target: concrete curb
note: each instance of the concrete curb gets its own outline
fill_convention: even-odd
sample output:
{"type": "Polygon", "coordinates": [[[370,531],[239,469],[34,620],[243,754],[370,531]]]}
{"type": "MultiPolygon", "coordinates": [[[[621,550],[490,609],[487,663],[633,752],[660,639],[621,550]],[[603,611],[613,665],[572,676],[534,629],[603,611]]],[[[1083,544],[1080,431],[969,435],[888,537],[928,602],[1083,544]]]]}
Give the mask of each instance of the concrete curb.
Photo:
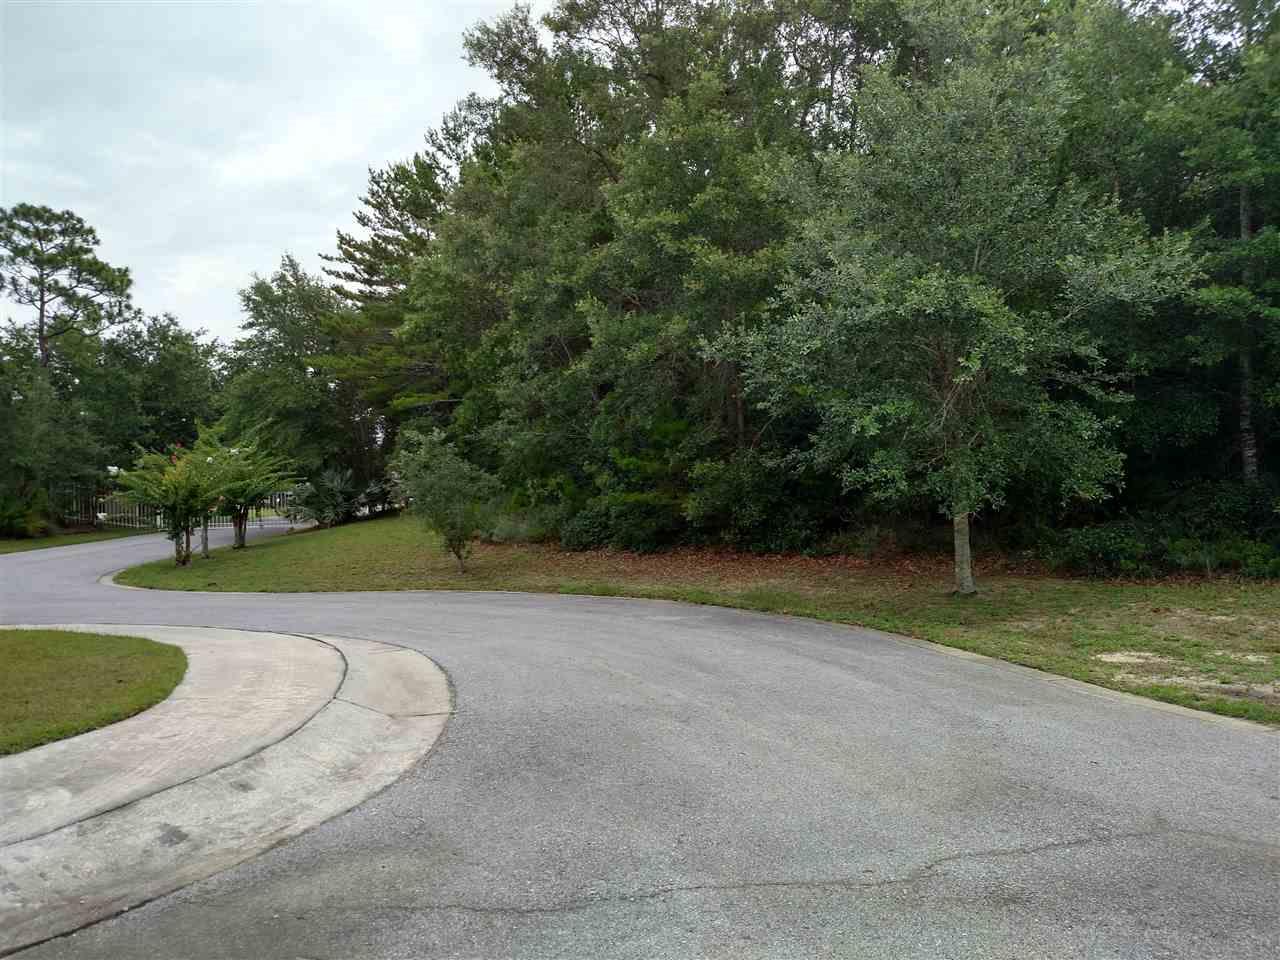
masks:
{"type": "MultiPolygon", "coordinates": [[[[312,636],[296,638],[338,651],[346,666],[340,682],[320,708],[298,727],[237,760],[176,784],[164,786],[113,808],[0,847],[0,955],[79,929],[240,863],[351,808],[391,784],[431,750],[453,709],[447,676],[433,661],[417,652],[389,644],[345,638],[312,636]]],[[[133,635],[156,628],[114,624],[95,628],[133,635]]],[[[109,726],[71,740],[94,738],[113,729],[109,726]]],[[[180,628],[196,635],[208,628],[180,628]]]]}
{"type": "Polygon", "coordinates": [[[182,647],[188,656],[187,673],[168,698],[139,714],[91,732],[0,758],[0,847],[49,833],[206,774],[251,755],[297,731],[337,695],[348,666],[335,647],[298,636],[232,630],[150,626],[51,625],[39,629],[82,630],[108,634],[130,634],[182,647]]]}

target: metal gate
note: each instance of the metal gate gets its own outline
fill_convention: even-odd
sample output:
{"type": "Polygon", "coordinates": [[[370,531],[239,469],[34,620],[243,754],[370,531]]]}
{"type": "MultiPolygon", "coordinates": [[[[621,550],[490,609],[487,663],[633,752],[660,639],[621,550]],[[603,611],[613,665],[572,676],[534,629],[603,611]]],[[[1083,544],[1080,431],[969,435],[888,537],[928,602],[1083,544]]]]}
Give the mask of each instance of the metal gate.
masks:
{"type": "MultiPolygon", "coordinates": [[[[65,526],[91,526],[96,527],[164,530],[165,526],[163,514],[157,508],[139,503],[119,493],[72,486],[50,490],[50,502],[53,512],[65,526]]],[[[277,491],[272,493],[251,513],[250,524],[259,527],[286,527],[292,525],[290,514],[293,497],[292,491],[277,491]]],[[[232,527],[232,517],[222,514],[215,514],[210,517],[210,527],[232,527]]]]}

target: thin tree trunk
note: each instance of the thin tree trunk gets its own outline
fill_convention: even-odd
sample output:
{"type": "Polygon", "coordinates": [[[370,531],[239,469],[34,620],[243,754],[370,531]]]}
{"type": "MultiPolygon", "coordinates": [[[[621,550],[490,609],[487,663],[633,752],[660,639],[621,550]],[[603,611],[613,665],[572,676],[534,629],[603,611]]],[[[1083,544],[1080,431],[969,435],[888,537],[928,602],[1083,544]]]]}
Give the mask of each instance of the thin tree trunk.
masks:
{"type": "Polygon", "coordinates": [[[1249,345],[1241,347],[1239,359],[1240,371],[1239,423],[1243,478],[1247,481],[1257,481],[1259,476],[1258,451],[1257,437],[1253,422],[1252,387],[1252,359],[1249,345]]]}
{"type": "Polygon", "coordinates": [[[953,517],[954,557],[956,593],[960,595],[971,595],[977,592],[973,575],[970,542],[970,513],[958,513],[953,517]]]}
{"type": "MultiPolygon", "coordinates": [[[[1259,475],[1258,460],[1258,443],[1253,421],[1252,389],[1253,379],[1250,332],[1245,319],[1246,329],[1241,331],[1243,344],[1239,352],[1240,383],[1239,414],[1239,428],[1243,478],[1247,481],[1256,481],[1259,475]]],[[[1241,242],[1248,242],[1252,236],[1252,211],[1249,184],[1241,184],[1239,196],[1239,225],[1241,242]]],[[[1245,288],[1250,287],[1252,282],[1251,271],[1246,269],[1242,278],[1245,288]]]]}
{"type": "Polygon", "coordinates": [[[734,395],[735,407],[735,421],[738,447],[745,447],[745,406],[741,386],[740,378],[735,377],[735,391],[734,395]]]}
{"type": "Polygon", "coordinates": [[[47,318],[46,313],[47,307],[43,276],[40,280],[41,286],[40,300],[38,308],[37,323],[37,337],[41,368],[49,367],[49,344],[47,335],[47,318]]]}
{"type": "Polygon", "coordinates": [[[233,516],[234,548],[238,549],[246,547],[246,532],[248,516],[248,511],[241,512],[237,511],[233,516]]]}
{"type": "Polygon", "coordinates": [[[203,559],[208,559],[210,555],[209,546],[209,519],[207,515],[202,518],[201,531],[201,554],[203,559]]]}
{"type": "Polygon", "coordinates": [[[1239,198],[1239,227],[1241,240],[1246,241],[1252,237],[1252,218],[1251,195],[1249,184],[1243,182],[1240,187],[1239,198]]]}

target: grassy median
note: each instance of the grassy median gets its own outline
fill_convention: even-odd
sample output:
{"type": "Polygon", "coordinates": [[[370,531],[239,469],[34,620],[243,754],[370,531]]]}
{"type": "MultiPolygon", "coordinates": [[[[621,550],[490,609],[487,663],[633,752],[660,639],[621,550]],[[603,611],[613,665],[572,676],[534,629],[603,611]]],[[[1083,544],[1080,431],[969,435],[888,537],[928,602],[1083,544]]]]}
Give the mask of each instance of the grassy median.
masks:
{"type": "Polygon", "coordinates": [[[1223,714],[1280,725],[1280,589],[1275,582],[1240,581],[1229,578],[1130,583],[1070,579],[979,564],[979,596],[962,600],[950,596],[950,567],[944,558],[898,558],[891,563],[845,557],[759,556],[693,548],[646,556],[606,551],[571,553],[546,545],[477,545],[465,575],[410,518],[394,518],[267,540],[240,551],[220,550],[182,570],[167,560],[130,568],[116,580],[132,586],[184,590],[285,592],[430,589],[497,590],[647,597],[713,604],[869,626],[934,641],[1106,686],[1223,714]]]}
{"type": "Polygon", "coordinates": [[[0,629],[0,745],[0,755],[10,754],[101,727],[136,714],[168,696],[185,674],[187,659],[181,648],[141,638],[54,630],[0,629]]]}

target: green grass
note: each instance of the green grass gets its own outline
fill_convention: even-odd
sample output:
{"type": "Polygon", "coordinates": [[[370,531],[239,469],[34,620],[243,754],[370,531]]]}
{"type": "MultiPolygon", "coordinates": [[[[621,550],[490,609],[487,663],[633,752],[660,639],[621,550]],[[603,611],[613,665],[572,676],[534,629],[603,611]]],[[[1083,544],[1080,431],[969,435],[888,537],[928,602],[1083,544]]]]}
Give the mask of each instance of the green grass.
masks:
{"type": "Polygon", "coordinates": [[[95,531],[82,533],[59,534],[46,537],[23,539],[0,539],[0,555],[75,544],[94,542],[157,532],[153,529],[138,529],[128,528],[122,529],[95,531]]]}
{"type": "Polygon", "coordinates": [[[52,630],[0,629],[0,729],[0,755],[14,753],[111,724],[135,714],[166,698],[183,677],[188,662],[181,648],[141,638],[52,630]]]}
{"type": "Polygon", "coordinates": [[[691,548],[647,557],[608,551],[568,553],[549,546],[478,544],[466,575],[412,519],[392,518],[272,539],[239,551],[220,550],[182,570],[166,560],[129,569],[116,580],[134,586],[182,590],[286,592],[425,589],[500,590],[645,597],[713,604],[870,626],[1004,659],[1080,680],[1210,711],[1280,725],[1280,588],[1276,583],[1219,579],[1126,583],[1066,579],[979,565],[980,595],[965,600],[951,597],[949,565],[944,558],[907,559],[884,565],[851,558],[765,557],[691,548]]]}

